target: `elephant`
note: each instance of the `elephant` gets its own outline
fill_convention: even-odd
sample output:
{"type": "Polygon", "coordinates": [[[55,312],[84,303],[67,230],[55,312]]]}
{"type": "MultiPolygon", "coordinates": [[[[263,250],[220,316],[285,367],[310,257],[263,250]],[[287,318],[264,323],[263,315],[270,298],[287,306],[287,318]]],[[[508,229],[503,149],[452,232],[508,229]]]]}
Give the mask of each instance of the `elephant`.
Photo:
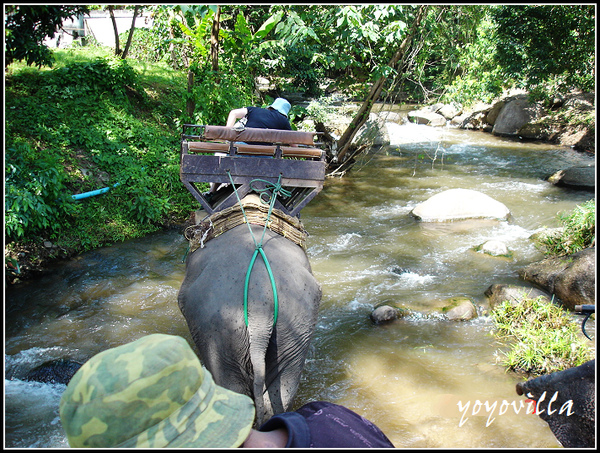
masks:
{"type": "Polygon", "coordinates": [[[524,395],[536,401],[537,412],[541,419],[546,421],[557,440],[566,448],[589,448],[595,446],[595,358],[579,366],[541,376],[516,385],[517,395],[524,395]]]}
{"type": "Polygon", "coordinates": [[[178,294],[178,304],[187,324],[201,361],[210,372],[218,385],[249,396],[254,400],[256,409],[255,426],[259,426],[274,415],[291,410],[317,318],[322,293],[320,285],[314,276],[305,250],[296,243],[272,230],[256,224],[243,223],[216,236],[189,254],[186,260],[185,276],[178,294]],[[246,276],[254,253],[258,251],[256,238],[262,238],[262,247],[271,269],[273,280],[269,275],[262,253],[258,254],[249,274],[247,289],[247,313],[244,298],[246,276]],[[275,305],[273,283],[278,297],[275,305]]]}

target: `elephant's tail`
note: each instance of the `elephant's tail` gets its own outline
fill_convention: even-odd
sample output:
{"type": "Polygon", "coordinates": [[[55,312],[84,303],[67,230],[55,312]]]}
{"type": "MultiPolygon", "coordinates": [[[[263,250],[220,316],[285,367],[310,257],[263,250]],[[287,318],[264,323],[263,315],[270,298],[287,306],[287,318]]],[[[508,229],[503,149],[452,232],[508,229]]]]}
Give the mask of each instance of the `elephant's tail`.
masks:
{"type": "Polygon", "coordinates": [[[256,413],[255,423],[258,427],[264,422],[268,411],[265,409],[266,380],[266,352],[272,332],[272,328],[263,326],[269,332],[260,331],[255,326],[253,329],[251,321],[248,329],[250,344],[250,358],[253,369],[253,391],[256,413]]]}

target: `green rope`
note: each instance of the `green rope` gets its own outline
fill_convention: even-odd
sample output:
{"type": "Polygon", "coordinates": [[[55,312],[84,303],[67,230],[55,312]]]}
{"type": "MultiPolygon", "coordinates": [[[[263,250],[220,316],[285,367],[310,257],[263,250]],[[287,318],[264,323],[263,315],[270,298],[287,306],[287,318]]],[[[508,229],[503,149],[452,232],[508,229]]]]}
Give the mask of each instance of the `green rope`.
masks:
{"type": "Polygon", "coordinates": [[[260,252],[270,277],[274,299],[274,317],[273,326],[275,326],[277,320],[278,312],[278,297],[275,282],[270,265],[267,258],[262,246],[256,248],[248,268],[246,276],[244,291],[244,318],[246,326],[248,326],[248,291],[250,275],[255,261],[258,254],[260,252]]]}
{"type": "Polygon", "coordinates": [[[182,263],[184,263],[188,254],[190,250],[190,244],[188,240],[188,245],[184,255],[182,259],[182,263]]]}
{"type": "Polygon", "coordinates": [[[269,209],[262,236],[259,245],[256,245],[262,247],[262,243],[272,211],[278,193],[281,193],[282,196],[288,198],[291,194],[291,192],[284,189],[280,183],[281,179],[281,173],[278,178],[278,182],[274,184],[264,180],[259,179],[255,179],[250,182],[250,187],[259,194],[259,197],[262,203],[269,204],[269,209]],[[252,184],[257,181],[261,181],[266,183],[265,189],[257,189],[252,186],[252,184]],[[270,202],[263,199],[263,195],[267,194],[270,189],[272,193],[270,202]]]}
{"type": "Polygon", "coordinates": [[[282,188],[280,183],[281,179],[281,173],[276,184],[263,180],[257,179],[250,181],[250,187],[254,190],[259,193],[259,197],[262,203],[269,204],[269,209],[261,238],[259,242],[257,242],[247,218],[245,211],[237,190],[234,184],[229,170],[226,170],[239,203],[243,216],[255,245],[255,250],[249,265],[246,276],[244,290],[244,318],[246,326],[248,326],[248,292],[250,276],[255,262],[258,255],[260,253],[268,273],[271,283],[274,300],[274,317],[273,326],[275,326],[278,315],[278,296],[274,277],[267,257],[262,247],[262,244],[267,227],[276,199],[278,193],[285,197],[289,197],[292,193],[282,188]],[[262,181],[267,183],[265,189],[256,189],[251,185],[256,181],[262,181]],[[271,189],[272,193],[270,203],[263,199],[263,195],[271,189]]]}

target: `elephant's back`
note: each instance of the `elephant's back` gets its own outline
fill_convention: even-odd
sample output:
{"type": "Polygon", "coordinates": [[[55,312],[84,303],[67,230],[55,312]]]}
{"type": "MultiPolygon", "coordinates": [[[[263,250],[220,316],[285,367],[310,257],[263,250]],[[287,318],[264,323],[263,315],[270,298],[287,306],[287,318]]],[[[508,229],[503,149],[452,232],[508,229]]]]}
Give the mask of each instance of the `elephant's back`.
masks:
{"type": "Polygon", "coordinates": [[[301,267],[310,270],[309,260],[304,250],[293,242],[280,235],[262,227],[252,225],[252,236],[247,225],[243,224],[238,226],[207,242],[204,248],[195,250],[189,257],[186,272],[187,277],[188,269],[192,273],[216,266],[231,275],[243,271],[244,275],[259,243],[261,245],[266,257],[279,267],[294,269],[301,267]]]}
{"type": "Polygon", "coordinates": [[[272,300],[272,278],[275,282],[277,290],[283,295],[290,294],[297,297],[301,287],[318,285],[312,274],[308,257],[302,248],[284,237],[267,229],[263,234],[263,228],[252,225],[253,237],[247,227],[244,223],[207,242],[204,247],[191,253],[186,264],[186,275],[180,291],[180,306],[188,299],[216,302],[222,305],[234,304],[237,308],[244,296],[247,275],[249,271],[247,294],[250,300],[272,300]],[[253,266],[249,267],[257,249],[256,243],[262,243],[262,248],[270,266],[270,273],[265,265],[261,253],[257,253],[253,266]]]}

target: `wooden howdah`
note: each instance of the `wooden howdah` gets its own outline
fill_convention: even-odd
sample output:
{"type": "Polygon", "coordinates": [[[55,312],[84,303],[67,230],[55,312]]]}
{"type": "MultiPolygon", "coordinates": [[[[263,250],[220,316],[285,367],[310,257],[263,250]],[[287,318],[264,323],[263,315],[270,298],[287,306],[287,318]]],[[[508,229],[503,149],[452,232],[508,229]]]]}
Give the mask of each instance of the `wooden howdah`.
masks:
{"type": "Polygon", "coordinates": [[[182,129],[180,179],[209,215],[232,206],[246,195],[253,191],[261,195],[264,200],[270,200],[274,185],[279,182],[283,188],[291,194],[286,197],[281,192],[277,194],[274,207],[291,216],[298,216],[301,209],[321,191],[325,175],[325,152],[317,147],[314,138],[318,133],[268,129],[246,128],[240,130],[219,126],[185,124],[182,129]],[[205,182],[230,185],[221,189],[209,201],[198,188],[197,184],[205,182]],[[231,185],[232,180],[236,190],[231,185]]]}

